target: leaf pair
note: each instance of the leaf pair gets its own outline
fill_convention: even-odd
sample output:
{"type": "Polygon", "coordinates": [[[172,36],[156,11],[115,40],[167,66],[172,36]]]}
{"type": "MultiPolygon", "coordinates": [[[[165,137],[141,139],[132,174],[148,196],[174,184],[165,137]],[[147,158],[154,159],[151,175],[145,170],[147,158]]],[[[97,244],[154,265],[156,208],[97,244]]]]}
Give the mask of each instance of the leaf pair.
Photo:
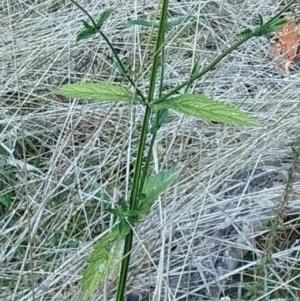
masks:
{"type": "Polygon", "coordinates": [[[163,171],[158,174],[153,174],[145,180],[145,182],[142,194],[143,196],[140,200],[138,210],[129,210],[127,203],[122,203],[120,207],[116,208],[109,208],[106,210],[120,218],[119,225],[115,226],[112,231],[100,240],[95,246],[88,260],[88,266],[84,271],[81,283],[82,298],[86,299],[93,295],[93,294],[102,282],[106,279],[113,268],[117,264],[119,257],[119,252],[121,244],[123,240],[130,230],[130,225],[127,223],[123,223],[121,228],[122,219],[134,217],[134,215],[145,216],[149,213],[154,202],[166,189],[176,181],[182,169],[176,168],[168,171],[163,171]]]}
{"type": "Polygon", "coordinates": [[[78,35],[76,41],[77,42],[81,41],[79,40],[87,39],[96,34],[101,28],[104,23],[111,15],[113,11],[114,10],[111,9],[104,11],[100,16],[98,20],[95,24],[91,25],[86,22],[87,21],[82,21],[85,28],[85,30],[81,31],[78,35]]]}
{"type": "MultiPolygon", "coordinates": [[[[171,109],[189,116],[194,116],[206,121],[212,121],[230,125],[259,126],[258,122],[236,108],[223,102],[214,100],[204,95],[184,94],[179,96],[173,97],[160,102],[159,100],[154,101],[150,104],[154,110],[164,110],[171,109]]],[[[59,90],[60,94],[70,97],[77,97],[79,98],[113,102],[138,103],[140,102],[140,98],[128,90],[124,87],[119,86],[106,83],[80,83],[78,84],[63,85],[59,90]]]]}

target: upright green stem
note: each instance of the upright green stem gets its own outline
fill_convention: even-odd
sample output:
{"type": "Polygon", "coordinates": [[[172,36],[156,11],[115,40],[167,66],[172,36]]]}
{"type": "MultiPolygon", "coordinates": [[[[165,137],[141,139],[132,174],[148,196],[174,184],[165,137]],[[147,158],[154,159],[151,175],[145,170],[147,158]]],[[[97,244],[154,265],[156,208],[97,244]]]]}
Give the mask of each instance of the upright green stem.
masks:
{"type": "MultiPolygon", "coordinates": [[[[156,112],[155,117],[154,124],[151,131],[152,135],[148,150],[147,156],[145,162],[143,169],[143,172],[141,177],[141,181],[140,185],[139,194],[141,194],[147,175],[151,158],[152,158],[153,147],[157,136],[157,133],[159,129],[163,123],[167,115],[167,109],[163,109],[156,112]]],[[[164,62],[165,56],[165,33],[163,30],[162,34],[161,49],[161,65],[160,80],[159,93],[159,97],[162,97],[164,82],[165,66],[164,62]]]]}
{"type": "Polygon", "coordinates": [[[159,66],[160,54],[160,53],[164,38],[164,33],[166,26],[167,13],[169,0],[162,0],[163,5],[162,6],[160,23],[158,32],[158,36],[156,42],[155,52],[154,55],[152,68],[150,80],[150,88],[148,93],[147,102],[147,103],[151,103],[154,97],[155,88],[157,75],[157,71],[159,66]]]}
{"type": "MultiPolygon", "coordinates": [[[[139,203],[140,193],[143,188],[140,184],[145,182],[141,180],[141,175],[144,151],[145,149],[149,123],[152,111],[150,106],[148,106],[148,103],[151,103],[154,97],[155,87],[157,75],[157,71],[159,66],[160,51],[163,41],[164,34],[167,16],[168,4],[168,0],[162,0],[162,6],[160,22],[153,61],[151,73],[149,89],[148,96],[146,102],[146,109],[143,121],[135,165],[134,171],[132,188],[130,198],[130,202],[129,206],[130,210],[137,210],[139,203]]],[[[128,272],[130,260],[130,253],[132,249],[133,237],[133,232],[131,229],[129,233],[125,239],[125,243],[123,253],[123,259],[121,264],[121,268],[118,287],[117,292],[116,301],[123,301],[125,291],[128,272]]]]}
{"type": "MultiPolygon", "coordinates": [[[[140,139],[135,166],[133,179],[133,183],[130,200],[130,209],[136,210],[138,203],[138,196],[141,171],[142,167],[143,157],[143,153],[145,148],[149,122],[151,114],[151,108],[147,105],[146,110],[144,117],[140,139]]],[[[124,256],[122,261],[119,280],[116,301],[123,301],[123,297],[125,292],[128,270],[130,259],[130,253],[132,248],[133,236],[133,232],[131,229],[129,233],[125,239],[125,243],[123,252],[123,256],[124,256]]]]}

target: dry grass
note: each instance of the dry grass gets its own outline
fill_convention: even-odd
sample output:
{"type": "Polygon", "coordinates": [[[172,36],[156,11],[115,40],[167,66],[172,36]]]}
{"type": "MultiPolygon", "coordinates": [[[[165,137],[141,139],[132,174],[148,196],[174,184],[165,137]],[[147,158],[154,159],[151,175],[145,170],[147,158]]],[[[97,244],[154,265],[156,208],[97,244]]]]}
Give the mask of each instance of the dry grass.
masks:
{"type": "MultiPolygon", "coordinates": [[[[110,54],[104,42],[96,38],[76,45],[75,39],[84,18],[81,12],[67,1],[50,0],[40,1],[14,1],[4,0],[0,7],[0,56],[2,65],[0,79],[1,92],[0,123],[0,198],[10,203],[10,207],[1,206],[0,299],[18,301],[41,300],[77,301],[79,294],[78,282],[85,262],[94,242],[100,239],[113,223],[103,209],[106,204],[128,196],[130,189],[130,176],[143,110],[139,108],[129,108],[122,105],[69,101],[51,93],[51,88],[64,83],[84,80],[122,82],[110,58],[110,54]]],[[[156,170],[168,168],[182,164],[184,168],[180,181],[159,201],[146,221],[138,227],[128,290],[150,295],[152,300],[173,300],[177,290],[183,292],[176,297],[183,299],[186,292],[196,289],[200,295],[209,287],[217,299],[220,292],[234,300],[269,300],[282,297],[300,300],[299,283],[299,176],[294,184],[295,196],[290,198],[279,228],[272,237],[267,223],[278,213],[277,207],[283,194],[285,173],[291,165],[291,145],[299,135],[299,102],[300,90],[298,73],[283,74],[269,58],[269,42],[262,37],[250,41],[230,56],[193,87],[195,93],[204,93],[236,105],[249,112],[263,123],[258,129],[235,128],[201,122],[194,119],[172,114],[159,134],[153,162],[156,170]],[[267,254],[274,261],[269,266],[264,260],[267,254]],[[249,296],[251,284],[257,291],[249,296]],[[177,287],[177,277],[182,277],[182,283],[177,287]],[[186,276],[183,269],[195,271],[186,276]],[[217,275],[220,287],[216,289],[215,280],[217,275]],[[223,258],[227,263],[220,269],[223,258]]],[[[251,1],[207,0],[202,1],[170,1],[170,16],[192,15],[196,20],[187,27],[173,28],[167,36],[166,90],[174,86],[187,77],[196,58],[200,57],[204,66],[235,41],[238,32],[251,25],[259,12],[266,18],[278,11],[280,0],[251,1]]],[[[144,16],[150,19],[155,17],[158,1],[90,1],[78,1],[95,17],[105,8],[114,8],[115,12],[104,28],[127,66],[141,72],[139,79],[140,88],[147,92],[153,37],[148,30],[126,26],[126,19],[144,16]]],[[[92,300],[111,300],[117,278],[113,276],[92,300]]],[[[199,300],[199,296],[190,296],[190,300],[199,300]]]]}

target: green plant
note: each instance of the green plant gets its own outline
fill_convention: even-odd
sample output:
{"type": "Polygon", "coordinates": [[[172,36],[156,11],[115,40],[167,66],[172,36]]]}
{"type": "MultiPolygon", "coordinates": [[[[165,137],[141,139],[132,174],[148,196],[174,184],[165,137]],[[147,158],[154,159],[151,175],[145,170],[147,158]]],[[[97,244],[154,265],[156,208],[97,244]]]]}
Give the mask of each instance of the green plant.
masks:
{"type": "Polygon", "coordinates": [[[257,295],[258,290],[257,283],[248,283],[245,288],[247,292],[246,293],[246,297],[248,298],[255,297],[256,293],[257,295]]]}
{"type": "Polygon", "coordinates": [[[229,54],[250,39],[256,36],[269,36],[271,32],[284,25],[283,21],[278,19],[282,13],[290,7],[296,0],[292,1],[274,17],[265,24],[260,16],[260,23],[254,30],[246,29],[240,33],[240,37],[236,43],[218,56],[211,64],[199,71],[198,61],[194,67],[189,78],[170,91],[164,93],[165,31],[173,24],[167,21],[168,0],[161,1],[160,16],[159,22],[150,23],[143,20],[130,21],[130,24],[147,27],[157,30],[155,46],[147,95],[144,95],[132,77],[132,72],[126,69],[113,46],[101,28],[104,23],[112,14],[112,10],[108,10],[102,13],[96,22],[86,10],[73,0],[70,0],[76,5],[87,15],[92,24],[83,21],[84,29],[77,37],[77,42],[99,33],[109,47],[114,57],[115,65],[119,72],[129,83],[132,89],[108,83],[87,83],[73,84],[62,86],[56,93],[64,96],[111,102],[123,102],[132,105],[144,105],[145,111],[140,134],[138,149],[136,153],[131,192],[129,200],[125,200],[116,208],[110,207],[106,210],[116,217],[116,225],[95,247],[88,261],[88,265],[84,272],[82,282],[82,297],[87,298],[93,294],[100,282],[104,280],[112,268],[116,265],[118,257],[118,249],[125,238],[125,241],[118,285],[116,301],[122,301],[124,296],[133,240],[133,229],[149,212],[155,200],[180,176],[181,167],[150,174],[150,165],[153,145],[158,131],[165,122],[169,110],[174,110],[183,114],[197,117],[207,121],[212,121],[229,125],[252,126],[259,126],[258,122],[236,108],[219,101],[214,100],[204,95],[196,95],[187,93],[190,86],[214,67],[229,54]],[[151,134],[151,140],[147,148],[146,141],[147,136],[151,134]],[[154,91],[158,80],[158,91],[154,91]],[[146,150],[146,157],[143,156],[146,150]]]}

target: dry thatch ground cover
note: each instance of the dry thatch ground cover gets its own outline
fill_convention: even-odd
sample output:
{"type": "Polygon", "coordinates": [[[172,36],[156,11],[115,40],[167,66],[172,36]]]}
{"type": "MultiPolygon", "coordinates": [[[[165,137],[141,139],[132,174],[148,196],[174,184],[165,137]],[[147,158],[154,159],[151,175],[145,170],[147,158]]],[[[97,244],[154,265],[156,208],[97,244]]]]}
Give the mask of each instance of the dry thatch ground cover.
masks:
{"type": "MultiPolygon", "coordinates": [[[[130,189],[130,176],[143,110],[138,108],[84,101],[68,100],[52,93],[50,89],[61,84],[83,80],[123,82],[114,67],[109,51],[102,40],[95,38],[76,45],[75,40],[81,26],[80,21],[86,18],[68,1],[57,0],[29,1],[4,0],[0,5],[0,56],[1,60],[0,109],[0,244],[0,299],[17,301],[40,300],[79,300],[78,281],[91,247],[110,229],[111,221],[103,209],[106,204],[127,196],[130,189]]],[[[199,296],[207,287],[217,294],[213,297],[226,296],[236,300],[271,300],[275,298],[300,300],[298,227],[299,223],[299,181],[295,180],[292,193],[284,194],[284,180],[292,163],[291,146],[299,135],[299,101],[300,93],[299,68],[296,64],[289,74],[284,74],[269,57],[269,42],[262,37],[250,41],[229,56],[192,88],[195,93],[203,93],[240,107],[262,122],[262,127],[253,129],[227,127],[217,124],[209,124],[172,113],[159,134],[153,161],[156,170],[182,165],[184,169],[180,179],[155,206],[146,221],[138,227],[128,290],[141,293],[152,300],[173,300],[178,290],[177,298],[185,298],[185,293],[196,288],[202,290],[188,300],[203,300],[199,296]],[[211,267],[204,262],[206,258],[217,261],[226,255],[236,261],[225,273],[215,261],[211,267]],[[280,222],[281,229],[269,225],[271,219],[280,222]],[[288,202],[281,203],[283,195],[288,195],[288,202]],[[187,280],[184,272],[194,269],[187,280]],[[272,263],[262,259],[272,256],[272,263]],[[243,249],[242,255],[232,254],[243,249]],[[245,221],[249,222],[245,231],[245,221]],[[178,285],[178,277],[183,279],[178,285]]],[[[170,1],[170,17],[189,15],[193,17],[185,26],[178,26],[169,30],[167,36],[166,90],[173,87],[187,77],[197,56],[204,66],[233,43],[242,29],[252,26],[258,13],[267,18],[277,13],[281,0],[254,1],[205,0],[201,1],[170,1]]],[[[153,39],[149,30],[126,26],[126,19],[141,17],[154,19],[158,1],[92,1],[82,0],[78,1],[95,17],[104,9],[113,8],[114,14],[105,25],[104,29],[127,66],[133,70],[143,70],[138,84],[143,91],[147,91],[153,39]]],[[[113,272],[111,278],[92,300],[111,300],[117,277],[113,272]]]]}

